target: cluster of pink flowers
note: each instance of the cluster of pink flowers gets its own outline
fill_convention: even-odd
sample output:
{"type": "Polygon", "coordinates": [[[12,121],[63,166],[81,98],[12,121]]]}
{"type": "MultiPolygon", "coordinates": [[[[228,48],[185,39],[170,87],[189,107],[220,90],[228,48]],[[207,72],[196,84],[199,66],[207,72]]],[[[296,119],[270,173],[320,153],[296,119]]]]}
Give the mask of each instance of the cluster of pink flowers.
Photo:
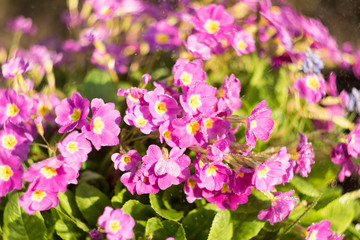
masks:
{"type": "Polygon", "coordinates": [[[160,189],[164,190],[171,186],[185,182],[184,190],[190,203],[202,198],[215,203],[219,208],[235,210],[239,204],[246,204],[252,188],[262,191],[269,197],[272,203],[270,209],[262,211],[258,217],[264,220],[269,220],[271,224],[285,219],[296,204],[298,198],[290,196],[294,191],[286,193],[276,192],[272,194],[276,185],[283,184],[290,181],[296,172],[305,177],[311,171],[314,155],[311,145],[304,134],[300,133],[300,142],[296,150],[296,154],[288,155],[286,147],[281,148],[277,154],[263,157],[263,162],[256,162],[252,165],[245,160],[251,158],[257,140],[267,141],[275,123],[271,118],[272,111],[266,107],[266,100],[258,104],[249,116],[239,121],[247,125],[245,149],[239,148],[233,133],[237,128],[232,129],[232,125],[229,121],[233,112],[241,107],[240,95],[241,85],[239,80],[233,75],[226,77],[221,88],[217,90],[205,82],[207,74],[202,70],[202,60],[187,61],[179,58],[173,68],[174,80],[174,86],[181,86],[181,91],[171,88],[160,82],[154,82],[154,90],[150,91],[140,88],[118,89],[118,96],[126,96],[127,108],[124,120],[128,125],[137,127],[143,134],[151,134],[158,130],[160,134],[160,141],[165,143],[172,149],[162,148],[155,145],[150,145],[145,156],[140,156],[136,150],[113,154],[112,158],[115,168],[122,171],[127,171],[121,177],[121,181],[132,194],[138,194],[157,193],[160,189]],[[186,149],[197,152],[196,159],[192,161],[185,153],[186,149]],[[190,169],[191,163],[195,171],[192,175],[190,169]]]}

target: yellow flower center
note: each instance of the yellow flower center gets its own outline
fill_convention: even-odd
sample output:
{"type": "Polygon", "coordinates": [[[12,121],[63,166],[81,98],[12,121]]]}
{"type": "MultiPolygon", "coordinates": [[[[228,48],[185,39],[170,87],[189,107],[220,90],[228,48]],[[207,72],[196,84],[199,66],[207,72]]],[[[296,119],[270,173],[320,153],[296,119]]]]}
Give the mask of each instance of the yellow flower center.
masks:
{"type": "Polygon", "coordinates": [[[180,78],[180,79],[184,85],[188,85],[191,84],[193,76],[192,74],[185,72],[183,72],[180,78]]]}
{"type": "Polygon", "coordinates": [[[163,137],[169,140],[171,139],[171,131],[165,130],[162,135],[163,135],[163,137]]]}
{"type": "Polygon", "coordinates": [[[196,111],[196,109],[202,105],[202,102],[200,100],[200,95],[198,94],[194,94],[190,96],[189,103],[190,107],[195,111],[196,111]]]}
{"type": "Polygon", "coordinates": [[[223,89],[219,89],[217,93],[217,97],[219,98],[223,97],[226,93],[227,92],[223,89]]]}
{"type": "Polygon", "coordinates": [[[220,25],[219,21],[214,20],[210,19],[208,19],[204,25],[205,30],[210,34],[213,34],[219,31],[220,29],[220,25]]]}
{"type": "Polygon", "coordinates": [[[244,177],[244,173],[240,171],[239,172],[236,176],[237,179],[239,177],[242,178],[244,177]]]}
{"type": "Polygon", "coordinates": [[[42,201],[43,198],[46,197],[47,194],[43,191],[39,190],[37,190],[33,192],[31,198],[33,201],[37,201],[38,202],[42,201]]]}
{"type": "Polygon", "coordinates": [[[316,240],[317,239],[317,235],[318,231],[317,230],[313,230],[311,233],[311,234],[308,239],[309,240],[316,240]]]}
{"type": "Polygon", "coordinates": [[[195,121],[195,122],[188,123],[186,126],[186,129],[187,133],[194,135],[195,135],[200,128],[201,128],[199,123],[195,121]]]}
{"type": "Polygon", "coordinates": [[[120,224],[119,226],[119,221],[117,220],[110,220],[109,223],[109,227],[110,231],[114,233],[114,234],[120,230],[121,228],[120,224]]]}
{"type": "Polygon", "coordinates": [[[240,51],[244,51],[246,49],[248,45],[242,40],[238,41],[238,43],[237,41],[236,46],[240,51]]]}
{"type": "Polygon", "coordinates": [[[250,127],[251,129],[257,127],[256,121],[254,120],[252,121],[250,121],[250,127]]]}
{"type": "Polygon", "coordinates": [[[169,42],[169,36],[167,34],[163,33],[158,33],[157,35],[156,33],[155,39],[157,43],[161,44],[165,44],[169,42]]]}
{"type": "Polygon", "coordinates": [[[126,163],[130,163],[131,161],[131,157],[127,155],[125,157],[124,155],[121,159],[122,162],[126,163]]]}
{"type": "Polygon", "coordinates": [[[69,118],[74,122],[78,121],[80,119],[81,111],[80,109],[74,109],[73,112],[74,113],[70,115],[69,118]]]}
{"type": "Polygon", "coordinates": [[[49,179],[57,175],[57,173],[56,169],[52,168],[53,167],[44,166],[40,171],[40,172],[45,178],[49,179]]]}
{"type": "Polygon", "coordinates": [[[101,11],[99,11],[101,15],[108,15],[111,11],[110,7],[108,6],[104,6],[99,10],[101,11]]]}
{"type": "Polygon", "coordinates": [[[215,176],[217,172],[216,171],[218,168],[215,166],[211,166],[207,168],[205,172],[206,172],[207,176],[215,176]]]}
{"type": "Polygon", "coordinates": [[[317,76],[315,75],[310,75],[312,76],[307,76],[306,81],[306,86],[315,91],[320,87],[320,84],[317,76]]]}
{"type": "Polygon", "coordinates": [[[19,112],[20,111],[18,107],[14,104],[7,104],[6,106],[6,110],[5,114],[10,117],[15,117],[19,112]]]}
{"type": "Polygon", "coordinates": [[[224,183],[222,187],[221,192],[224,193],[228,192],[231,193],[230,189],[228,187],[228,183],[224,183]]]}
{"type": "Polygon", "coordinates": [[[1,140],[2,141],[2,145],[4,148],[12,150],[16,146],[17,142],[17,141],[14,135],[12,134],[7,134],[9,135],[4,135],[1,140]]]}
{"type": "Polygon", "coordinates": [[[48,114],[51,108],[51,106],[47,104],[39,104],[37,110],[37,114],[40,116],[44,116],[48,114]]]}
{"type": "Polygon", "coordinates": [[[267,167],[266,167],[261,170],[257,171],[257,176],[260,178],[265,178],[266,177],[268,172],[269,172],[270,169],[267,167]]]}
{"type": "Polygon", "coordinates": [[[3,165],[1,166],[0,167],[0,179],[4,181],[8,181],[13,174],[13,172],[11,168],[7,165],[3,165]]]}
{"type": "Polygon", "coordinates": [[[129,92],[128,97],[131,101],[136,102],[138,102],[140,100],[137,98],[132,94],[130,89],[127,91],[129,92]]]}
{"type": "Polygon", "coordinates": [[[215,121],[209,118],[204,121],[204,126],[207,128],[212,128],[213,127],[213,123],[215,121]]]}
{"type": "Polygon", "coordinates": [[[94,120],[93,124],[94,124],[92,131],[97,134],[101,134],[104,127],[104,124],[100,117],[96,117],[94,120]]]}
{"type": "Polygon", "coordinates": [[[147,120],[146,120],[141,116],[137,118],[135,119],[137,120],[135,120],[138,125],[141,126],[145,126],[147,122],[147,120]]]}
{"type": "Polygon", "coordinates": [[[71,141],[67,144],[66,149],[67,151],[71,153],[73,153],[77,151],[78,151],[78,147],[76,146],[78,146],[78,142],[75,142],[71,141]]]}
{"type": "Polygon", "coordinates": [[[190,179],[186,180],[188,181],[188,186],[189,186],[194,189],[196,185],[197,181],[193,179],[188,178],[190,179]]]}
{"type": "Polygon", "coordinates": [[[162,102],[158,101],[156,101],[155,108],[155,110],[158,114],[162,116],[165,112],[167,112],[166,104],[162,102]]]}

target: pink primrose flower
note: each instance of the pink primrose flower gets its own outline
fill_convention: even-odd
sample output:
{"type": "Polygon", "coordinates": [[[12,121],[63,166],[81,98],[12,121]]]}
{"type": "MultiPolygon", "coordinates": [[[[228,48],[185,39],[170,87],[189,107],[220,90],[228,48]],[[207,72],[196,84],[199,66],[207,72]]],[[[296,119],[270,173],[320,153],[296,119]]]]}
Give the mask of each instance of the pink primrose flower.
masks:
{"type": "Polygon", "coordinates": [[[9,123],[4,125],[4,128],[0,130],[0,141],[1,151],[4,152],[8,153],[10,155],[14,155],[19,157],[21,161],[23,161],[27,160],[27,156],[30,150],[30,145],[29,145],[33,140],[32,136],[28,132],[23,126],[24,125],[15,125],[11,123],[9,123]]]}
{"type": "Polygon", "coordinates": [[[57,146],[66,163],[79,163],[84,162],[87,160],[88,156],[92,149],[90,142],[86,139],[83,133],[78,133],[80,132],[74,131],[67,135],[64,139],[64,140],[60,142],[57,146]]]}
{"type": "Polygon", "coordinates": [[[114,209],[110,207],[105,207],[103,214],[99,217],[97,222],[99,226],[105,229],[107,239],[112,240],[116,240],[131,239],[134,235],[133,229],[135,225],[135,221],[132,217],[127,214],[123,213],[124,212],[120,209],[114,209]]]}
{"type": "Polygon", "coordinates": [[[311,172],[311,164],[313,164],[315,155],[311,143],[307,141],[307,136],[299,131],[300,140],[296,150],[297,151],[296,158],[296,165],[294,170],[296,174],[298,173],[303,177],[307,177],[309,172],[311,172]]]}
{"type": "Polygon", "coordinates": [[[340,164],[341,166],[340,170],[337,176],[340,182],[343,182],[345,177],[350,177],[352,173],[355,168],[355,165],[351,157],[348,153],[347,149],[347,145],[344,143],[340,143],[335,147],[337,148],[332,148],[331,153],[331,158],[332,162],[336,164],[340,164]]]}
{"type": "Polygon", "coordinates": [[[19,57],[17,57],[10,59],[10,60],[2,65],[2,73],[4,78],[14,78],[17,76],[22,75],[28,71],[29,69],[29,63],[28,61],[24,59],[19,57]]]}
{"type": "Polygon", "coordinates": [[[27,170],[24,174],[24,180],[30,182],[36,182],[36,189],[41,190],[57,192],[65,192],[67,188],[67,185],[71,183],[76,184],[77,182],[76,178],[78,177],[78,172],[72,168],[66,165],[64,161],[59,157],[54,157],[38,162],[32,164],[27,170]]]}
{"type": "Polygon", "coordinates": [[[0,197],[4,196],[9,192],[13,191],[14,189],[21,190],[23,186],[23,181],[22,179],[24,171],[24,167],[23,167],[19,158],[15,156],[10,155],[2,151],[0,151],[0,197]]]}
{"type": "Polygon", "coordinates": [[[199,35],[200,34],[193,34],[188,37],[186,42],[184,44],[188,52],[193,56],[197,58],[199,58],[203,60],[208,60],[212,58],[211,52],[212,54],[212,49],[204,42],[202,40],[199,35]]]}
{"type": "Polygon", "coordinates": [[[191,85],[189,89],[185,95],[180,96],[180,102],[185,112],[190,116],[196,116],[202,113],[206,114],[210,114],[214,113],[214,108],[217,101],[216,97],[215,97],[217,89],[209,85],[204,82],[199,82],[191,85]]]}
{"type": "Polygon", "coordinates": [[[97,150],[100,150],[101,146],[113,146],[118,144],[119,142],[118,136],[120,132],[119,126],[121,119],[120,112],[117,110],[115,110],[115,103],[107,103],[105,104],[103,100],[98,98],[94,98],[91,102],[92,118],[90,124],[83,127],[81,132],[84,132],[86,138],[89,139],[97,150]]]}
{"type": "Polygon", "coordinates": [[[29,100],[24,96],[16,93],[13,89],[9,89],[4,91],[0,91],[0,124],[5,124],[3,123],[11,122],[15,124],[18,124],[22,122],[26,122],[30,120],[30,116],[33,102],[29,100]]]}
{"type": "Polygon", "coordinates": [[[7,27],[13,31],[17,32],[21,32],[23,34],[27,34],[32,35],[36,33],[37,29],[35,25],[33,25],[32,20],[31,18],[26,18],[23,16],[18,16],[17,18],[11,19],[7,22],[7,27]]]}
{"type": "Polygon", "coordinates": [[[242,54],[247,54],[255,51],[256,49],[255,42],[254,38],[252,34],[245,31],[246,30],[242,30],[237,32],[232,36],[231,42],[232,46],[235,50],[237,55],[240,56],[244,55],[242,54]]]}
{"type": "Polygon", "coordinates": [[[295,192],[294,190],[290,190],[290,191],[284,193],[280,192],[276,192],[274,193],[274,197],[269,200],[271,200],[271,204],[269,209],[265,209],[260,211],[258,215],[259,220],[269,221],[271,225],[272,225],[277,222],[281,221],[287,218],[289,214],[294,208],[295,207],[297,202],[298,202],[298,198],[296,197],[291,197],[291,195],[295,192]]]}
{"type": "Polygon", "coordinates": [[[55,122],[61,126],[59,130],[60,133],[70,132],[77,127],[80,128],[88,123],[86,119],[89,113],[89,100],[83,97],[77,92],[72,94],[71,98],[67,98],[62,100],[60,104],[56,106],[55,110],[56,116],[55,122]]]}
{"type": "Polygon", "coordinates": [[[205,82],[206,78],[206,74],[204,70],[203,69],[203,64],[201,60],[188,61],[182,58],[179,58],[173,67],[172,71],[174,75],[174,85],[177,86],[182,86],[183,93],[185,94],[190,87],[190,85],[194,84],[198,82],[205,82]]]}
{"type": "Polygon", "coordinates": [[[318,102],[325,96],[326,92],[326,84],[325,80],[321,77],[313,73],[308,73],[303,77],[299,79],[297,79],[294,83],[294,88],[299,91],[299,96],[305,99],[308,104],[318,102]]]}
{"type": "Polygon", "coordinates": [[[266,100],[264,100],[258,104],[254,109],[251,114],[250,117],[246,117],[246,124],[247,128],[246,135],[246,141],[247,145],[253,148],[255,147],[257,138],[258,140],[264,141],[268,140],[269,136],[272,131],[273,125],[274,125],[274,121],[270,118],[272,113],[272,109],[266,108],[266,100]]]}
{"type": "Polygon", "coordinates": [[[114,162],[114,168],[119,170],[122,171],[132,171],[136,169],[137,165],[142,159],[143,158],[139,155],[138,154],[136,150],[131,150],[124,154],[115,153],[111,156],[111,160],[114,162]]]}
{"type": "Polygon", "coordinates": [[[219,99],[217,105],[218,111],[221,112],[225,112],[226,115],[231,115],[233,111],[234,111],[238,110],[241,106],[240,93],[241,89],[241,85],[240,81],[236,78],[234,74],[233,73],[230,77],[226,76],[223,83],[222,87],[219,90],[217,96],[219,99]]]}
{"type": "Polygon", "coordinates": [[[360,152],[360,124],[357,124],[355,128],[350,132],[346,138],[347,144],[347,151],[352,157],[357,158],[360,152]]]}
{"type": "Polygon", "coordinates": [[[144,40],[149,43],[150,47],[150,50],[153,51],[159,49],[170,50],[175,49],[179,46],[181,45],[181,41],[179,37],[179,35],[178,28],[169,24],[166,20],[161,20],[150,27],[145,33],[144,40]]]}
{"type": "Polygon", "coordinates": [[[27,190],[19,199],[19,205],[24,209],[26,213],[31,215],[36,213],[36,211],[45,211],[57,206],[59,202],[58,196],[58,192],[55,192],[50,189],[48,190],[38,189],[37,186],[37,182],[35,181],[29,185],[27,190]]]}

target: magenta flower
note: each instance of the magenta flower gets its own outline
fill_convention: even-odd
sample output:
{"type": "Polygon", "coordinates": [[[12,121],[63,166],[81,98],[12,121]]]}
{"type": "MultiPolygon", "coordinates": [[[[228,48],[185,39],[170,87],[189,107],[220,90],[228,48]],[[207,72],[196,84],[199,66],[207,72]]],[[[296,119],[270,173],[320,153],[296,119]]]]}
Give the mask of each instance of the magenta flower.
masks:
{"type": "Polygon", "coordinates": [[[157,49],[162,49],[171,50],[176,48],[181,45],[181,42],[179,37],[178,28],[169,24],[166,20],[161,20],[150,27],[145,33],[144,40],[148,42],[150,46],[150,49],[153,51],[157,49]]]}
{"type": "Polygon", "coordinates": [[[199,82],[192,85],[191,84],[189,89],[185,95],[180,96],[180,102],[185,111],[189,116],[193,116],[198,115],[201,113],[210,114],[214,113],[214,107],[217,101],[216,97],[215,97],[217,89],[213,87],[208,85],[204,82],[199,82]]]}
{"type": "Polygon", "coordinates": [[[227,75],[224,80],[223,84],[218,93],[219,100],[217,105],[218,109],[218,111],[222,112],[226,112],[226,115],[231,115],[233,111],[234,111],[238,110],[241,106],[240,93],[241,89],[241,85],[240,81],[236,78],[234,74],[230,75],[230,79],[227,75]]]}
{"type": "Polygon", "coordinates": [[[307,235],[305,239],[306,240],[327,240],[331,237],[333,233],[330,227],[331,227],[331,222],[326,220],[322,220],[322,221],[318,223],[314,223],[310,226],[307,229],[307,235]]]}
{"type": "Polygon", "coordinates": [[[95,17],[98,19],[107,21],[113,18],[116,12],[120,6],[120,1],[114,0],[88,0],[89,4],[92,6],[95,13],[95,17]]]}
{"type": "Polygon", "coordinates": [[[206,197],[206,200],[210,202],[215,203],[217,207],[223,210],[228,209],[235,211],[237,208],[239,204],[244,204],[248,202],[248,196],[251,192],[250,188],[246,193],[242,193],[238,194],[231,191],[228,187],[228,183],[223,183],[223,185],[220,191],[215,194],[215,195],[210,197],[206,197]]]}
{"type": "Polygon", "coordinates": [[[36,26],[33,25],[32,20],[31,18],[26,18],[23,16],[18,16],[17,18],[11,19],[7,22],[7,27],[12,30],[17,32],[21,32],[23,34],[28,34],[32,35],[36,33],[37,29],[36,26]]]}
{"type": "Polygon", "coordinates": [[[350,155],[355,158],[357,158],[360,152],[360,124],[357,124],[355,128],[350,132],[346,138],[347,144],[347,150],[350,155]]]}
{"type": "Polygon", "coordinates": [[[197,176],[195,174],[187,179],[184,185],[184,191],[186,195],[186,199],[189,203],[193,203],[196,199],[200,199],[203,198],[202,193],[202,189],[198,187],[197,183],[199,180],[197,176]]]}
{"type": "Polygon", "coordinates": [[[125,89],[118,89],[117,94],[119,96],[126,96],[126,101],[128,109],[131,112],[133,112],[136,106],[141,105],[145,105],[146,103],[144,99],[143,100],[144,94],[148,91],[145,89],[141,89],[133,87],[125,89]]]}
{"type": "Polygon", "coordinates": [[[269,200],[271,200],[271,204],[269,209],[261,210],[258,215],[259,220],[269,221],[271,225],[272,225],[277,222],[281,221],[287,218],[289,214],[294,208],[295,207],[298,200],[296,197],[291,197],[291,195],[295,192],[294,190],[290,190],[290,191],[284,193],[280,192],[275,192],[273,197],[269,200]]]}
{"type": "Polygon", "coordinates": [[[137,165],[142,159],[143,158],[139,155],[138,154],[136,150],[131,150],[124,154],[114,153],[111,157],[111,159],[114,163],[114,168],[121,171],[129,171],[136,170],[137,165]]]}
{"type": "Polygon", "coordinates": [[[27,156],[30,150],[30,141],[31,143],[33,139],[32,137],[22,125],[17,126],[13,124],[9,123],[4,126],[4,127],[0,132],[0,146],[2,147],[2,151],[8,153],[8,155],[15,155],[19,157],[21,161],[23,161],[27,160],[27,156]]]}
{"type": "Polygon", "coordinates": [[[14,189],[21,190],[23,186],[23,182],[22,177],[23,177],[24,169],[18,158],[0,151],[0,197],[4,196],[9,192],[13,191],[14,189]]]}
{"type": "Polygon", "coordinates": [[[59,130],[60,133],[70,132],[77,127],[81,129],[81,127],[87,124],[87,120],[86,119],[88,115],[89,111],[89,100],[83,97],[77,92],[72,94],[71,98],[67,98],[62,100],[60,104],[55,108],[56,117],[55,122],[61,126],[59,130]]]}
{"type": "Polygon", "coordinates": [[[171,123],[171,121],[167,121],[162,124],[161,124],[159,128],[160,138],[160,142],[163,143],[164,141],[171,147],[180,146],[178,145],[179,143],[178,138],[173,135],[174,128],[171,123]]]}
{"type": "Polygon", "coordinates": [[[160,148],[156,145],[150,145],[147,151],[147,154],[143,157],[143,161],[146,165],[150,166],[149,173],[155,176],[156,180],[155,180],[160,189],[164,190],[173,185],[177,185],[185,180],[190,177],[190,172],[188,167],[191,162],[190,158],[186,155],[183,154],[186,149],[182,149],[175,147],[168,153],[163,153],[160,148]]]}
{"type": "Polygon", "coordinates": [[[217,162],[221,161],[229,155],[227,154],[231,151],[230,150],[231,141],[225,137],[218,140],[214,143],[211,145],[207,146],[207,150],[206,157],[211,161],[217,162]]]}
{"type": "Polygon", "coordinates": [[[281,167],[285,170],[282,180],[282,182],[283,184],[290,181],[294,176],[294,169],[296,162],[294,161],[289,161],[290,159],[290,157],[287,153],[287,151],[286,147],[282,147],[279,151],[277,155],[270,158],[271,160],[278,161],[281,163],[281,167]]]}
{"type": "Polygon", "coordinates": [[[255,147],[257,138],[258,140],[264,141],[268,140],[269,136],[272,131],[273,125],[274,125],[274,121],[270,118],[272,113],[271,109],[267,108],[266,107],[266,100],[264,100],[258,104],[254,109],[251,114],[250,117],[246,117],[246,124],[247,128],[246,135],[246,141],[247,145],[253,148],[255,147]]]}
{"type": "Polygon", "coordinates": [[[26,122],[30,120],[31,109],[33,105],[31,101],[25,98],[25,96],[18,94],[12,89],[9,89],[5,91],[0,91],[0,124],[5,124],[3,123],[11,122],[15,124],[18,124],[22,122],[26,122]]]}
{"type": "Polygon", "coordinates": [[[194,84],[198,82],[205,82],[206,78],[206,74],[204,70],[203,69],[203,64],[201,60],[188,61],[182,58],[179,58],[173,67],[172,71],[174,75],[174,85],[177,86],[182,86],[183,92],[184,94],[189,89],[190,85],[194,84]]]}
{"type": "Polygon", "coordinates": [[[211,48],[201,40],[201,39],[198,35],[200,34],[193,34],[188,37],[186,43],[184,43],[185,46],[188,52],[193,56],[199,58],[203,60],[208,60],[212,58],[211,52],[212,52],[211,48]]]}
{"type": "Polygon", "coordinates": [[[36,182],[36,189],[40,190],[56,192],[65,192],[68,184],[72,183],[76,184],[77,182],[76,178],[78,177],[78,173],[73,168],[69,167],[64,164],[65,162],[61,160],[57,157],[54,157],[32,164],[27,170],[24,174],[24,180],[30,182],[36,182]]]}
{"type": "Polygon", "coordinates": [[[231,42],[231,43],[236,52],[236,53],[238,56],[242,56],[243,54],[247,54],[255,51],[256,49],[255,42],[254,38],[252,34],[247,32],[244,30],[236,32],[232,37],[231,42]]]}
{"type": "Polygon", "coordinates": [[[92,119],[90,124],[82,128],[86,138],[90,140],[96,149],[99,150],[103,146],[113,146],[119,144],[118,134],[119,136],[120,130],[119,126],[121,119],[120,112],[117,110],[115,110],[115,103],[106,103],[101,99],[95,98],[91,101],[92,119]]]}
{"type": "Polygon", "coordinates": [[[149,104],[149,111],[153,118],[152,121],[154,124],[158,126],[168,120],[172,120],[176,118],[181,112],[181,109],[178,104],[176,100],[172,97],[166,94],[165,95],[164,89],[159,87],[160,88],[155,88],[155,90],[147,93],[145,94],[144,98],[149,104]]]}
{"type": "Polygon", "coordinates": [[[234,20],[233,16],[226,12],[223,6],[221,5],[209,4],[211,5],[201,7],[195,11],[197,16],[192,18],[192,22],[196,30],[200,32],[205,33],[211,36],[213,36],[219,40],[221,40],[226,33],[231,30],[234,20]]]}
{"type": "Polygon", "coordinates": [[[230,146],[231,142],[236,140],[231,132],[231,123],[226,120],[222,118],[213,116],[214,117],[202,117],[201,120],[201,130],[207,142],[210,139],[219,140],[220,138],[226,140],[229,144],[230,146]]]}
{"type": "Polygon", "coordinates": [[[127,214],[123,213],[124,212],[120,209],[114,209],[110,207],[105,207],[103,214],[99,217],[97,222],[99,226],[105,229],[107,239],[111,240],[115,240],[130,239],[132,238],[134,234],[133,229],[135,225],[135,221],[132,217],[127,214]]]}
{"type": "MultiPolygon", "coordinates": [[[[176,136],[174,137],[178,140],[174,143],[178,144],[178,147],[185,148],[195,145],[201,146],[204,142],[204,136],[202,132],[201,131],[201,126],[199,121],[194,119],[195,120],[176,119],[172,121],[172,126],[174,129],[171,136],[176,136]]],[[[164,131],[163,134],[161,135],[164,135],[164,131]]]]}
{"type": "Polygon", "coordinates": [[[35,214],[37,210],[38,211],[45,211],[57,206],[59,202],[58,196],[58,192],[54,192],[51,190],[45,190],[41,189],[41,190],[37,188],[37,182],[34,182],[29,185],[27,190],[19,199],[19,205],[24,208],[25,212],[28,214],[35,214]]]}
{"type": "Polygon", "coordinates": [[[255,172],[253,176],[253,180],[252,180],[255,187],[257,189],[263,192],[268,192],[273,191],[275,185],[281,184],[283,181],[283,177],[285,173],[286,173],[284,168],[283,170],[282,163],[279,161],[275,161],[271,159],[270,159],[265,162],[260,163],[255,170],[255,172]]]}
{"type": "Polygon", "coordinates": [[[239,193],[243,194],[249,191],[251,191],[251,187],[253,187],[252,179],[254,174],[254,169],[250,168],[247,168],[240,166],[237,171],[232,174],[230,178],[228,186],[231,191],[235,193],[239,193]]]}
{"type": "Polygon", "coordinates": [[[150,113],[148,106],[142,106],[138,105],[138,107],[137,105],[132,113],[127,112],[126,116],[124,118],[124,122],[130,126],[134,126],[140,129],[141,133],[148,134],[153,131],[156,131],[157,129],[152,120],[153,119],[150,113]]]}
{"type": "Polygon", "coordinates": [[[64,161],[70,164],[71,163],[78,163],[80,166],[81,162],[83,162],[87,160],[88,156],[92,149],[90,142],[85,139],[84,134],[80,134],[79,132],[75,131],[74,131],[67,135],[62,142],[58,143],[58,145],[57,146],[61,154],[64,158],[64,161]]]}
{"type": "Polygon", "coordinates": [[[340,143],[335,147],[337,148],[332,148],[331,153],[331,159],[333,163],[342,165],[341,166],[341,168],[337,176],[340,182],[343,182],[345,177],[350,177],[355,167],[355,165],[347,151],[347,145],[344,143],[340,143]]]}
{"type": "Polygon", "coordinates": [[[294,83],[294,88],[299,91],[299,96],[305,99],[308,104],[318,102],[324,97],[326,93],[326,89],[327,89],[325,80],[321,77],[313,73],[307,73],[303,78],[297,79],[294,83]]]}
{"type": "Polygon", "coordinates": [[[311,166],[314,162],[313,160],[315,156],[314,152],[312,148],[312,144],[307,141],[307,139],[306,135],[300,132],[299,133],[300,139],[296,151],[297,151],[296,158],[296,163],[297,163],[294,170],[296,174],[299,173],[302,177],[306,177],[309,175],[307,174],[311,172],[311,166]]]}
{"type": "Polygon", "coordinates": [[[156,193],[159,191],[159,187],[156,183],[156,178],[152,173],[152,176],[149,172],[151,166],[149,165],[143,164],[139,164],[136,169],[131,169],[133,170],[122,175],[120,179],[123,184],[127,187],[128,191],[132,194],[136,193],[135,192],[139,195],[152,193],[156,193]]]}
{"type": "Polygon", "coordinates": [[[198,173],[197,171],[197,175],[199,176],[199,180],[198,185],[200,188],[204,188],[210,191],[220,191],[222,188],[224,183],[228,183],[230,177],[232,173],[231,169],[226,165],[221,163],[215,162],[214,163],[208,164],[204,164],[201,168],[201,165],[198,173]]]}
{"type": "Polygon", "coordinates": [[[22,58],[17,57],[11,59],[7,62],[2,65],[2,73],[4,78],[14,78],[17,76],[22,75],[29,70],[29,62],[22,58]]]}

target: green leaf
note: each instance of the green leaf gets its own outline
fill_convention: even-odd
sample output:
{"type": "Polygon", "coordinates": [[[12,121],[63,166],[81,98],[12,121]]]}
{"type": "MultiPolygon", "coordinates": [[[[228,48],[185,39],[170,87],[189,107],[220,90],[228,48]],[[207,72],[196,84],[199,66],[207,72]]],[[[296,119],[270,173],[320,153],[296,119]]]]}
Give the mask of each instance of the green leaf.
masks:
{"type": "Polygon", "coordinates": [[[64,218],[62,218],[57,221],[55,225],[55,229],[58,236],[59,235],[62,239],[67,240],[72,240],[83,239],[85,234],[85,233],[78,228],[71,220],[64,218]]]}
{"type": "Polygon", "coordinates": [[[231,215],[229,210],[222,210],[224,211],[219,211],[215,216],[213,221],[212,224],[208,238],[208,240],[216,240],[218,239],[229,240],[232,238],[233,230],[233,224],[231,220],[231,215]]]}
{"type": "Polygon", "coordinates": [[[234,228],[232,240],[247,240],[252,238],[258,235],[258,234],[264,226],[265,222],[258,220],[257,215],[257,213],[247,214],[237,212],[233,212],[232,211],[231,216],[233,223],[233,228],[234,228]]]}
{"type": "Polygon", "coordinates": [[[53,235],[55,231],[55,225],[58,218],[51,213],[51,211],[44,211],[40,213],[43,216],[45,224],[47,231],[47,238],[49,239],[53,239],[53,235]]]}
{"type": "Polygon", "coordinates": [[[185,230],[187,239],[192,240],[207,240],[212,223],[212,222],[216,214],[216,212],[212,210],[206,209],[202,208],[204,209],[195,209],[188,213],[187,216],[183,219],[182,223],[185,230]]]}
{"type": "Polygon", "coordinates": [[[270,202],[264,195],[264,194],[255,190],[253,190],[252,194],[248,196],[248,202],[245,204],[239,205],[237,209],[238,212],[249,213],[258,213],[260,210],[269,208],[270,206],[270,202]]]}
{"type": "Polygon", "coordinates": [[[107,196],[96,188],[90,185],[84,183],[77,186],[76,190],[75,199],[78,206],[82,214],[87,221],[90,225],[95,226],[98,218],[103,212],[106,206],[110,206],[111,204],[107,196]]]}
{"type": "Polygon", "coordinates": [[[132,216],[135,220],[146,220],[152,217],[155,217],[156,215],[155,211],[148,205],[145,205],[136,200],[129,200],[124,204],[122,208],[121,208],[123,212],[128,214],[132,216]]]}
{"type": "Polygon", "coordinates": [[[159,194],[150,194],[150,202],[151,206],[155,211],[157,214],[164,218],[171,220],[178,221],[182,218],[183,218],[183,212],[179,212],[175,210],[171,209],[165,209],[162,201],[160,198],[159,194]]]}
{"type": "Polygon", "coordinates": [[[116,96],[116,92],[117,90],[112,80],[110,75],[106,72],[98,69],[92,69],[86,76],[83,85],[80,90],[81,95],[84,97],[88,98],[90,100],[94,98],[101,98],[106,102],[114,102],[117,100],[116,96]]]}
{"type": "Polygon", "coordinates": [[[125,201],[130,199],[131,197],[131,196],[130,192],[126,189],[124,188],[111,198],[111,202],[113,207],[116,208],[121,208],[125,202],[125,201]]]}
{"type": "Polygon", "coordinates": [[[74,194],[69,190],[68,189],[65,193],[61,193],[61,191],[58,195],[59,199],[59,209],[65,213],[71,216],[78,218],[82,217],[81,216],[80,212],[76,204],[76,202],[74,194]]]}
{"type": "Polygon", "coordinates": [[[20,195],[19,191],[10,195],[9,199],[5,207],[4,216],[4,222],[3,231],[4,239],[22,239],[34,240],[47,239],[46,233],[46,229],[45,225],[44,220],[40,212],[36,212],[35,214],[31,215],[26,214],[23,208],[21,208],[18,202],[20,195]]]}
{"type": "Polygon", "coordinates": [[[302,178],[298,176],[294,176],[294,177],[290,182],[290,184],[294,186],[300,193],[313,197],[319,195],[319,191],[310,183],[302,178]]]}
{"type": "Polygon", "coordinates": [[[155,217],[148,220],[146,225],[145,236],[150,239],[165,239],[169,237],[173,237],[176,240],[186,240],[185,231],[181,224],[177,222],[169,220],[162,221],[158,218],[155,217]]]}

